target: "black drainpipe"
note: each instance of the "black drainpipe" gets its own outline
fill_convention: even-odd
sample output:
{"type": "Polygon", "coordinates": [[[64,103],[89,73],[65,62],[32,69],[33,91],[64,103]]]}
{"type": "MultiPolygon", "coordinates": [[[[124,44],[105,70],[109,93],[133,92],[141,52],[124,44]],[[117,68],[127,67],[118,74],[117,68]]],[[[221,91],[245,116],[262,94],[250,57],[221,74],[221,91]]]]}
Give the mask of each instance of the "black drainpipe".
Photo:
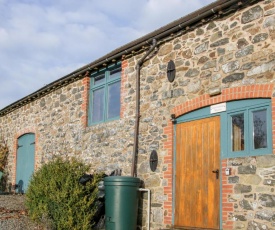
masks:
{"type": "Polygon", "coordinates": [[[141,67],[145,59],[153,50],[156,46],[157,44],[156,39],[153,39],[152,44],[150,48],[146,53],[138,62],[136,66],[136,111],[135,124],[134,143],[133,149],[132,162],[131,175],[132,177],[136,177],[137,175],[136,171],[136,167],[138,151],[138,135],[139,131],[140,115],[140,73],[141,67]]]}

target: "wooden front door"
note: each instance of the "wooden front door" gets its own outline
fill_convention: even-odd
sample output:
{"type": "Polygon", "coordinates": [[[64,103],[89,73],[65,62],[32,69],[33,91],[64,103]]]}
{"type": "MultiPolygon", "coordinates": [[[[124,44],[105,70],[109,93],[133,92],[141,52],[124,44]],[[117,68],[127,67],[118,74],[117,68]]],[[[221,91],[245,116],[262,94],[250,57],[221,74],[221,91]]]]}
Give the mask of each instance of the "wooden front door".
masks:
{"type": "Polygon", "coordinates": [[[220,169],[220,117],[212,117],[203,119],[177,124],[176,129],[176,161],[175,184],[176,193],[175,196],[175,213],[174,217],[176,227],[181,227],[193,229],[219,229],[219,209],[220,195],[219,174],[218,170],[220,169]]]}

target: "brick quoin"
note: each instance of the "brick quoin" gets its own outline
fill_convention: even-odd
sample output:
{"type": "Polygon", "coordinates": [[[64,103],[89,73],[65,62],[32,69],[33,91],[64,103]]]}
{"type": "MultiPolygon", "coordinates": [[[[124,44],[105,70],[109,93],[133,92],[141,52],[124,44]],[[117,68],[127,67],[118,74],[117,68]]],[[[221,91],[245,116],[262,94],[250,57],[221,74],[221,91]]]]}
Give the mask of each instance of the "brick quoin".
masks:
{"type": "Polygon", "coordinates": [[[126,108],[126,102],[125,104],[124,99],[126,95],[126,90],[125,86],[127,81],[127,77],[125,73],[125,68],[129,67],[128,66],[128,62],[127,60],[123,60],[121,66],[121,91],[120,96],[121,94],[120,105],[121,105],[120,112],[120,117],[123,118],[124,118],[124,116],[126,108]]]}
{"type": "Polygon", "coordinates": [[[229,194],[232,194],[233,192],[233,184],[229,184],[228,181],[228,176],[225,175],[225,170],[227,167],[227,159],[223,159],[225,160],[222,160],[222,169],[221,167],[222,175],[222,217],[222,228],[225,229],[233,229],[233,223],[231,219],[230,220],[230,215],[233,211],[234,210],[233,203],[229,201],[229,194]]]}
{"type": "Polygon", "coordinates": [[[83,89],[82,96],[83,102],[81,108],[83,114],[81,118],[82,125],[84,128],[88,126],[88,114],[89,98],[90,80],[89,72],[88,71],[85,73],[85,77],[82,80],[82,84],[84,87],[84,91],[83,89]]]}
{"type": "Polygon", "coordinates": [[[169,163],[167,165],[167,171],[165,171],[163,177],[167,180],[167,184],[164,188],[164,194],[166,197],[166,201],[164,201],[164,213],[166,213],[164,217],[164,224],[171,224],[172,222],[172,195],[171,197],[172,191],[173,172],[172,170],[173,154],[173,123],[170,121],[167,127],[164,128],[164,134],[167,135],[167,139],[164,143],[164,149],[165,149],[167,153],[164,158],[165,159],[165,163],[169,163]]]}
{"type": "MultiPolygon", "coordinates": [[[[271,98],[272,108],[272,127],[275,131],[275,98],[271,95],[273,94],[274,84],[260,84],[258,85],[252,85],[223,89],[220,95],[215,96],[211,97],[210,95],[206,94],[185,102],[175,107],[171,110],[171,114],[175,114],[176,118],[189,112],[208,106],[219,103],[231,101],[236,100],[246,99],[261,98],[271,98]]],[[[222,187],[226,187],[225,188],[221,197],[223,206],[227,207],[222,210],[222,215],[223,229],[233,229],[233,221],[229,219],[229,215],[233,210],[233,203],[232,208],[228,199],[228,194],[231,194],[233,191],[233,185],[228,184],[226,176],[224,174],[225,169],[227,164],[227,160],[222,160],[222,187]]],[[[167,186],[164,186],[164,194],[167,198],[164,204],[164,210],[165,215],[164,220],[164,224],[171,225],[172,223],[172,209],[170,208],[172,205],[172,196],[169,195],[172,194],[173,182],[173,171],[172,165],[163,173],[163,177],[167,180],[167,186]]],[[[166,151],[166,159],[172,162],[173,160],[173,126],[172,122],[169,122],[168,126],[164,128],[164,133],[167,137],[166,141],[163,144],[166,151]]],[[[273,145],[275,148],[275,135],[273,135],[273,145]]],[[[275,153],[275,150],[272,151],[275,153]]]]}

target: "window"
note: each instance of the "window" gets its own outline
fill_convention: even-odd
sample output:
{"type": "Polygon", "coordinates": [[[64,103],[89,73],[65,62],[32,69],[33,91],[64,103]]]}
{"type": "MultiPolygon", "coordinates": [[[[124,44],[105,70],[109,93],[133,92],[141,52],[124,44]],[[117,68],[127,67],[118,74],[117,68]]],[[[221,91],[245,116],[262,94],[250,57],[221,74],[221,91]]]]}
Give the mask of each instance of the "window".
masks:
{"type": "Polygon", "coordinates": [[[270,100],[266,99],[260,99],[256,100],[245,100],[228,103],[230,106],[227,112],[227,121],[228,129],[227,144],[228,148],[227,151],[229,157],[234,156],[239,156],[256,155],[268,153],[272,153],[271,125],[271,121],[270,100]]]}
{"type": "Polygon", "coordinates": [[[265,110],[261,110],[257,111],[253,111],[252,113],[253,117],[253,136],[254,134],[253,147],[254,149],[258,149],[267,148],[267,111],[265,110]]]}
{"type": "Polygon", "coordinates": [[[232,115],[231,117],[231,121],[232,127],[231,125],[232,131],[232,151],[240,151],[244,150],[244,114],[242,113],[240,114],[232,115]]]}
{"type": "Polygon", "coordinates": [[[220,116],[221,128],[221,154],[222,158],[228,158],[248,156],[253,156],[267,154],[272,154],[272,132],[271,109],[271,99],[249,99],[247,100],[240,100],[227,102],[225,110],[220,112],[212,113],[210,107],[206,107],[189,113],[177,118],[177,123],[178,123],[201,119],[213,116],[220,116]]]}
{"type": "Polygon", "coordinates": [[[90,88],[89,115],[89,125],[103,122],[116,119],[119,119],[120,113],[120,88],[121,70],[120,65],[116,64],[91,74],[90,88]]]}

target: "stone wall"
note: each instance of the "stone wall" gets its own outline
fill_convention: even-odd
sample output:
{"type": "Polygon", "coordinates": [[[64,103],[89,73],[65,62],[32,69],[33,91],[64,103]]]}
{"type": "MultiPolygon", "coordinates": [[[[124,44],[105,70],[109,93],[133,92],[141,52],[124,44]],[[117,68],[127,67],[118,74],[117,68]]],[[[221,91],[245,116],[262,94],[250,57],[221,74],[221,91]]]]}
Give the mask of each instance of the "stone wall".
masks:
{"type": "Polygon", "coordinates": [[[234,203],[234,212],[232,216],[233,221],[236,221],[235,228],[241,229],[241,228],[256,229],[263,229],[274,228],[275,220],[275,194],[274,190],[275,180],[275,155],[263,156],[246,158],[232,159],[229,160],[229,165],[233,170],[233,175],[228,178],[229,183],[234,184],[234,193],[229,197],[229,201],[234,203]],[[245,224],[248,220],[248,226],[245,226],[245,224]]]}
{"type": "MultiPolygon", "coordinates": [[[[221,102],[249,98],[272,97],[273,112],[272,117],[275,128],[274,76],[275,60],[275,1],[266,0],[214,20],[170,37],[165,41],[159,41],[158,49],[151,53],[143,65],[141,71],[141,85],[139,151],[137,171],[138,175],[144,182],[145,187],[152,191],[151,229],[161,229],[172,225],[173,170],[173,126],[170,115],[175,113],[177,117],[193,110],[221,102]],[[176,63],[176,77],[173,83],[168,82],[166,75],[167,64],[170,59],[176,63]],[[159,162],[156,172],[151,172],[149,165],[149,157],[152,150],[158,151],[159,162]],[[220,88],[221,94],[216,96],[210,96],[209,91],[220,88]]],[[[87,127],[87,112],[89,77],[71,83],[40,98],[0,118],[1,130],[7,139],[11,154],[9,158],[9,171],[11,184],[15,181],[16,150],[17,138],[26,132],[34,132],[36,136],[36,168],[56,155],[77,156],[92,165],[92,171],[103,171],[108,173],[117,168],[121,168],[123,175],[130,175],[133,147],[135,114],[136,64],[144,54],[127,57],[122,62],[121,119],[114,121],[87,127]]],[[[229,203],[229,209],[222,217],[225,229],[274,229],[274,169],[274,156],[269,156],[229,159],[225,162],[233,168],[232,176],[224,178],[223,186],[229,185],[232,190],[223,202],[223,211],[227,209],[224,204],[229,203]],[[273,161],[273,165],[266,164],[273,161]]],[[[139,220],[140,228],[146,229],[147,205],[146,193],[140,201],[139,220]]]]}
{"type": "MultiPolygon", "coordinates": [[[[254,98],[271,98],[274,107],[274,69],[275,65],[274,58],[274,38],[273,34],[274,20],[274,1],[262,1],[256,4],[222,18],[215,20],[189,32],[183,34],[165,42],[159,48],[143,66],[141,73],[141,122],[140,153],[138,171],[140,176],[145,179],[145,184],[152,189],[152,198],[153,202],[151,214],[152,219],[151,226],[155,229],[163,227],[162,222],[168,227],[172,222],[172,215],[173,153],[173,127],[170,120],[172,114],[180,116],[190,111],[214,104],[234,100],[254,98]],[[153,174],[148,167],[148,157],[151,149],[156,149],[160,155],[159,172],[153,174]],[[172,59],[176,65],[176,77],[174,83],[169,83],[166,76],[167,62],[172,59]],[[209,93],[216,88],[220,88],[221,94],[216,96],[210,96],[209,93]]],[[[227,212],[227,216],[221,216],[229,222],[222,225],[224,229],[235,229],[236,225],[240,229],[256,229],[254,223],[262,224],[268,229],[274,227],[273,220],[267,222],[254,216],[256,221],[252,223],[250,218],[243,220],[241,225],[236,217],[242,211],[234,208],[227,212]]],[[[128,59],[128,66],[125,70],[129,92],[125,97],[130,106],[125,111],[131,113],[135,96],[133,92],[135,73],[134,67],[141,56],[128,59]]],[[[256,213],[267,209],[261,205],[252,210],[256,213]]],[[[274,126],[274,111],[273,113],[273,128],[274,126]]],[[[250,184],[255,188],[260,186],[250,184]]],[[[238,193],[233,189],[232,194],[238,193]]],[[[225,203],[222,210],[226,210],[225,203]]],[[[256,191],[256,196],[261,195],[256,191]]],[[[275,210],[268,208],[272,212],[275,210]]],[[[227,203],[227,200],[221,202],[227,203]]]]}
{"type": "Polygon", "coordinates": [[[87,104],[83,106],[87,100],[87,78],[86,78],[70,84],[50,93],[39,99],[16,110],[1,118],[1,131],[7,141],[10,150],[8,171],[10,183],[14,184],[16,174],[15,170],[16,162],[17,138],[26,133],[33,132],[36,136],[35,152],[36,162],[35,169],[52,158],[57,155],[81,157],[86,163],[91,163],[92,171],[105,171],[107,174],[117,168],[122,168],[125,175],[129,174],[131,166],[131,162],[133,141],[133,132],[134,118],[127,118],[111,122],[89,127],[85,126],[87,123],[87,104]]]}
{"type": "Polygon", "coordinates": [[[223,172],[223,217],[224,216],[223,220],[227,227],[223,229],[273,229],[275,222],[275,186],[274,188],[275,180],[275,155],[268,155],[266,156],[228,159],[223,161],[223,171],[224,173],[226,167],[231,169],[231,176],[225,176],[223,172]]]}

